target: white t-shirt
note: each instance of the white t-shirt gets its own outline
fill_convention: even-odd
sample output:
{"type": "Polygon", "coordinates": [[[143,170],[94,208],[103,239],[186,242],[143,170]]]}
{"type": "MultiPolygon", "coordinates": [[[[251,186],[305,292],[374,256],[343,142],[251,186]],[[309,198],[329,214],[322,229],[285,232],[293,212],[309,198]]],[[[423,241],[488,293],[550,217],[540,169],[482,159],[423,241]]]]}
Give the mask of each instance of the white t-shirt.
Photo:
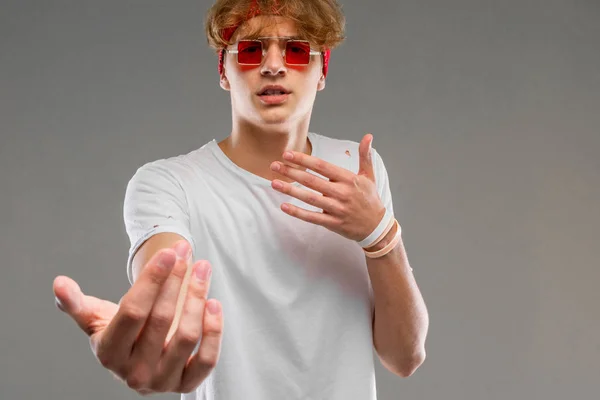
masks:
{"type": "MultiPolygon", "coordinates": [[[[313,211],[318,209],[274,190],[270,181],[238,167],[222,151],[214,139],[200,148],[187,154],[148,163],[139,168],[127,186],[124,207],[124,221],[131,244],[127,268],[128,278],[132,282],[131,261],[136,250],[152,235],[162,232],[174,232],[186,238],[192,245],[194,260],[207,259],[213,267],[209,297],[218,299],[222,304],[225,323],[220,358],[211,375],[193,392],[182,396],[183,400],[327,400],[376,400],[372,330],[373,296],[364,254],[359,244],[319,226],[286,215],[279,207],[285,201],[313,211]]],[[[309,133],[313,155],[356,173],[359,165],[358,143],[309,133]]],[[[381,158],[373,148],[373,158],[378,190],[384,205],[393,213],[387,173],[381,158]]]]}

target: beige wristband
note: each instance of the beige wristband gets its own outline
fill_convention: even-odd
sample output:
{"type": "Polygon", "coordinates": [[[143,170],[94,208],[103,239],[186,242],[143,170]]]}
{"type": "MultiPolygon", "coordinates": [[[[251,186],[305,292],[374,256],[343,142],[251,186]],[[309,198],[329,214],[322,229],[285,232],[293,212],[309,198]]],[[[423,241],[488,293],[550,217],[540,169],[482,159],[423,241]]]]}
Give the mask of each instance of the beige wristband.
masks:
{"type": "Polygon", "coordinates": [[[371,252],[364,250],[366,257],[371,258],[379,258],[385,256],[393,250],[400,240],[401,236],[401,228],[396,218],[393,223],[396,225],[397,229],[396,233],[394,237],[390,242],[390,243],[383,248],[377,251],[371,252]]]}

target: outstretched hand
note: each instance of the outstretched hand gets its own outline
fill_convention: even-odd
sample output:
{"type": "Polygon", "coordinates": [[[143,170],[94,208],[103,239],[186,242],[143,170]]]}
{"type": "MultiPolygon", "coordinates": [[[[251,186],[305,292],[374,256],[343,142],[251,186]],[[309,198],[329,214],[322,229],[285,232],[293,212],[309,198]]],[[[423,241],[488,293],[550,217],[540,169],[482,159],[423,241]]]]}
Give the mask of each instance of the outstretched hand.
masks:
{"type": "Polygon", "coordinates": [[[84,294],[77,283],[68,277],[60,276],[55,279],[53,287],[57,306],[74,320],[89,337],[92,350],[102,365],[140,394],[159,392],[187,393],[193,391],[208,375],[215,366],[219,358],[223,326],[220,302],[206,299],[210,283],[210,263],[198,260],[194,265],[180,319],[174,324],[177,300],[187,271],[187,261],[190,250],[187,241],[180,241],[174,247],[158,251],[143,269],[138,279],[118,304],[84,294]],[[201,342],[197,353],[191,354],[201,338],[201,342]]]}

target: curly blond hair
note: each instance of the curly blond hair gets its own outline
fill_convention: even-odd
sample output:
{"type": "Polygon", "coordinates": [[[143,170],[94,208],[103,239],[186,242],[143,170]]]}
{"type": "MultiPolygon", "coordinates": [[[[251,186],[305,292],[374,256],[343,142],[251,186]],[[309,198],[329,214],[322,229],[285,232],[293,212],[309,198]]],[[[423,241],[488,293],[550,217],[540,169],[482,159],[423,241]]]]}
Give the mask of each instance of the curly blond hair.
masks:
{"type": "MultiPolygon", "coordinates": [[[[344,41],[345,21],[341,5],[335,0],[217,0],[207,13],[205,23],[205,29],[209,46],[217,51],[221,50],[232,44],[231,39],[227,34],[247,20],[250,12],[257,9],[261,15],[276,15],[288,18],[294,21],[297,25],[299,36],[311,42],[311,44],[321,49],[333,49],[344,41]]],[[[260,32],[249,32],[248,37],[257,37],[260,32]]]]}

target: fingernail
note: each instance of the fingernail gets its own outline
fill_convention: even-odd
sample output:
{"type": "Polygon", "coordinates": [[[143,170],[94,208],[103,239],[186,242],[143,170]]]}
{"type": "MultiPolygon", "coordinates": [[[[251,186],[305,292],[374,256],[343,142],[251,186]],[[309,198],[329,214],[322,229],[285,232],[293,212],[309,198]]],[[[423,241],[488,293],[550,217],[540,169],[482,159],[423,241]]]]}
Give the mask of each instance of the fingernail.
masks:
{"type": "Polygon", "coordinates": [[[186,241],[182,241],[176,245],[175,250],[179,258],[186,260],[190,257],[191,253],[191,248],[187,242],[186,241]]]}
{"type": "Polygon", "coordinates": [[[207,262],[203,262],[198,266],[196,267],[195,271],[197,279],[201,282],[207,281],[209,277],[211,272],[211,268],[209,263],[207,262]]]}
{"type": "Polygon", "coordinates": [[[276,180],[274,181],[273,182],[273,187],[276,189],[282,189],[283,187],[283,185],[281,181],[276,180]]]}
{"type": "Polygon", "coordinates": [[[289,152],[285,152],[283,155],[283,158],[287,160],[292,160],[294,156],[293,157],[293,153],[289,152]]]}
{"type": "Polygon", "coordinates": [[[55,304],[60,310],[64,312],[65,310],[59,299],[56,296],[55,299],[55,304]]]}
{"type": "Polygon", "coordinates": [[[162,253],[159,258],[157,262],[158,266],[164,268],[170,268],[174,265],[176,258],[172,253],[162,253]]]}
{"type": "Polygon", "coordinates": [[[220,312],[220,304],[216,301],[211,299],[210,301],[209,299],[207,306],[209,313],[216,315],[220,312]]]}

